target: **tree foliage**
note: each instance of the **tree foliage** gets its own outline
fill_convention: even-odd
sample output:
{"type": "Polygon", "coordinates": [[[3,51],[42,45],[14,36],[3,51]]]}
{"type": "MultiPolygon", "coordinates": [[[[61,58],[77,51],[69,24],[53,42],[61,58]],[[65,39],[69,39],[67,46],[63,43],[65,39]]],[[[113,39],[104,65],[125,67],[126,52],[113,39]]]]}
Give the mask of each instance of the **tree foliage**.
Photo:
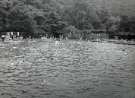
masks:
{"type": "Polygon", "coordinates": [[[99,23],[99,20],[95,10],[91,7],[88,3],[81,0],[77,1],[70,7],[66,9],[65,10],[64,16],[65,14],[65,18],[69,23],[69,24],[73,25],[77,28],[81,30],[86,29],[98,28],[97,27],[99,23]]]}
{"type": "Polygon", "coordinates": [[[94,6],[90,3],[86,2],[89,0],[69,0],[73,2],[69,6],[65,6],[64,3],[66,1],[56,0],[0,0],[0,31],[4,31],[5,32],[9,31],[18,32],[25,32],[23,36],[42,36],[44,35],[58,37],[62,34],[61,31],[63,31],[67,26],[67,28],[72,26],[76,29],[80,30],[101,29],[111,30],[114,31],[118,30],[123,31],[134,31],[134,26],[135,28],[134,22],[134,18],[123,17],[112,15],[114,14],[109,11],[104,7],[98,8],[95,4],[94,6]],[[127,25],[130,24],[130,27],[127,25]]]}

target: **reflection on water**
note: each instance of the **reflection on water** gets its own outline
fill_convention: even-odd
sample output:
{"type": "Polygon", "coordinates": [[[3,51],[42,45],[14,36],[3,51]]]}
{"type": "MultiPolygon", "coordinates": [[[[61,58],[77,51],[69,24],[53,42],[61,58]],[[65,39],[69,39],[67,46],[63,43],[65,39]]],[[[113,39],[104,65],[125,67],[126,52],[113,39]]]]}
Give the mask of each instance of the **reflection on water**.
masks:
{"type": "Polygon", "coordinates": [[[57,41],[47,40],[45,41],[29,41],[6,43],[0,43],[0,98],[135,98],[135,46],[129,45],[131,46],[125,45],[120,45],[108,43],[85,42],[67,41],[57,41]]]}

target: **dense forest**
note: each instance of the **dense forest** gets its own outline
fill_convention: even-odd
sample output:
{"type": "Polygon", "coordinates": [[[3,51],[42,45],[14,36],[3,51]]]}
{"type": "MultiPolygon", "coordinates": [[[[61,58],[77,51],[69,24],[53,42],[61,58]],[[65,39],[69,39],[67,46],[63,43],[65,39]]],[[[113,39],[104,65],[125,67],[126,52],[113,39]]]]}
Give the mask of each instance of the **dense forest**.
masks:
{"type": "Polygon", "coordinates": [[[135,18],[134,11],[133,7],[135,3],[135,2],[129,2],[128,6],[125,5],[125,4],[124,0],[119,0],[112,2],[112,0],[0,0],[0,32],[23,32],[22,34],[25,38],[30,36],[33,37],[42,37],[40,36],[55,37],[66,36],[70,33],[81,33],[85,31],[96,30],[100,30],[108,32],[128,32],[128,34],[133,33],[135,32],[135,18]],[[130,4],[133,6],[129,6],[130,4]]]}

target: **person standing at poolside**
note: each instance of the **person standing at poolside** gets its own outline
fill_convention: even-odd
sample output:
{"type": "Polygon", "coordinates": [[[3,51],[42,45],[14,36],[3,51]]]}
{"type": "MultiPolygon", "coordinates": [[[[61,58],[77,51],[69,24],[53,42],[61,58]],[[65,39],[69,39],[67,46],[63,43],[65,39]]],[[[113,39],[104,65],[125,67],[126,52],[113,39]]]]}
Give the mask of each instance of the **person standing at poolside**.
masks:
{"type": "Polygon", "coordinates": [[[5,35],[2,35],[1,38],[4,43],[5,37],[5,35]]]}
{"type": "Polygon", "coordinates": [[[13,38],[14,35],[12,31],[10,34],[10,35],[13,41],[14,36],[13,38]]]}

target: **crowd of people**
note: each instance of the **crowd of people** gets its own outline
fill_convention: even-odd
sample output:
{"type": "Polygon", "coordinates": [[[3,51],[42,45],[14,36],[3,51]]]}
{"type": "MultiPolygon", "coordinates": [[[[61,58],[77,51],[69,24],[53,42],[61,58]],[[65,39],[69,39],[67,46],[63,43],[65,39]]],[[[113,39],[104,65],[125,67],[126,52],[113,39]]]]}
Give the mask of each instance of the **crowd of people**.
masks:
{"type": "Polygon", "coordinates": [[[1,34],[1,39],[3,43],[7,37],[8,40],[12,40],[16,38],[20,37],[20,32],[6,32],[8,33],[1,34]]]}

